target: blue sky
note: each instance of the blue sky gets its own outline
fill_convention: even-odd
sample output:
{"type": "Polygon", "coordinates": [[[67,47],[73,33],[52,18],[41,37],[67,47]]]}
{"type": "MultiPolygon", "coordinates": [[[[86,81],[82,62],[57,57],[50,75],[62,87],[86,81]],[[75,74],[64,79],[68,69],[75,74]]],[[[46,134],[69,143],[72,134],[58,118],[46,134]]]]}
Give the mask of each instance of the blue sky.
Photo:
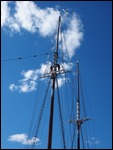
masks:
{"type": "MultiPolygon", "coordinates": [[[[30,56],[37,54],[43,54],[51,52],[55,45],[54,35],[57,28],[57,17],[60,10],[64,17],[63,8],[68,10],[69,14],[67,14],[67,23],[78,21],[77,27],[71,28],[68,24],[65,26],[66,20],[64,19],[63,29],[67,31],[71,31],[71,36],[66,32],[67,39],[72,38],[71,42],[67,40],[67,44],[69,47],[69,53],[72,64],[74,65],[73,70],[74,72],[76,60],[79,59],[81,80],[84,85],[87,92],[85,99],[89,101],[92,109],[94,120],[89,122],[90,128],[94,122],[95,136],[91,130],[89,136],[90,145],[93,149],[91,142],[93,136],[96,142],[95,144],[97,148],[111,148],[112,124],[112,87],[112,62],[112,16],[112,9],[111,2],[64,2],[35,2],[35,7],[32,1],[30,7],[34,7],[34,12],[29,7],[24,8],[26,6],[30,5],[18,3],[16,5],[13,3],[4,3],[2,6],[3,10],[2,17],[2,31],[1,36],[2,46],[2,59],[30,56]],[[44,12],[39,11],[41,16],[35,16],[38,18],[43,19],[39,22],[43,21],[46,8],[55,8],[49,11],[52,14],[47,23],[46,21],[41,23],[29,24],[32,22],[29,18],[30,13],[33,13],[37,11],[37,7],[44,12]],[[14,8],[19,12],[15,14],[14,8]],[[54,13],[57,5],[58,10],[54,13]],[[11,9],[8,15],[9,8],[11,9]],[[74,13],[80,16],[73,15],[74,13]],[[21,11],[25,12],[23,15],[21,11]],[[74,48],[71,49],[72,44],[74,48]],[[27,18],[25,21],[24,16],[27,18]],[[75,32],[74,29],[78,29],[75,32]],[[78,45],[74,44],[78,42],[78,45]],[[32,11],[27,11],[27,9],[32,11]],[[60,8],[58,8],[59,4],[60,8]]],[[[40,81],[35,80],[38,75],[42,75],[46,63],[48,59],[47,54],[36,58],[32,58],[20,60],[2,62],[2,86],[1,90],[2,94],[2,140],[2,148],[24,148],[27,141],[25,135],[28,135],[28,133],[30,126],[34,104],[36,101],[35,114],[39,114],[39,109],[42,103],[40,99],[44,96],[45,90],[47,86],[48,80],[40,81]],[[20,143],[13,139],[11,139],[11,135],[16,135],[21,133],[21,139],[20,143]],[[26,87],[22,88],[24,83],[33,85],[30,88],[26,87]],[[28,79],[32,73],[32,79],[28,79]],[[12,88],[10,84],[14,84],[12,88]]],[[[40,135],[38,144],[40,148],[46,148],[47,141],[48,112],[49,102],[48,100],[45,106],[44,114],[39,135],[40,135]]],[[[55,118],[54,128],[55,128],[54,132],[53,147],[61,146],[60,144],[59,124],[57,124],[59,118],[57,110],[58,107],[55,101],[56,106],[55,111],[55,118]]],[[[64,80],[59,80],[60,89],[63,94],[64,80]]],[[[65,104],[64,114],[66,115],[69,104],[65,104]]],[[[93,117],[88,110],[88,117],[93,117]]],[[[72,97],[70,89],[68,97],[72,97]]],[[[50,89],[47,99],[49,100],[50,89]]],[[[45,17],[49,16],[48,12],[45,17]]],[[[29,138],[32,140],[33,135],[29,138]]],[[[64,93],[64,99],[66,96],[64,93]]]]}

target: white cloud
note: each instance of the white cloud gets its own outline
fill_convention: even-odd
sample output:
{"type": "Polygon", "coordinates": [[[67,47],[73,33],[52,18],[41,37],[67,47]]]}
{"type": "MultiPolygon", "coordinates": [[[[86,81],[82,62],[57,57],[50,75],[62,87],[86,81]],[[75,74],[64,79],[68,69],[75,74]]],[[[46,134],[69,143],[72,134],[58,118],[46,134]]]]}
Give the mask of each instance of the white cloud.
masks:
{"type": "Polygon", "coordinates": [[[57,79],[58,81],[58,87],[62,87],[65,83],[66,82],[66,78],[64,76],[63,78],[59,78],[57,79]]]}
{"type": "MultiPolygon", "coordinates": [[[[4,27],[15,33],[16,32],[21,32],[22,29],[26,30],[29,32],[34,33],[38,33],[43,37],[53,36],[52,37],[53,40],[54,33],[57,31],[58,22],[58,18],[60,14],[59,10],[55,8],[50,8],[48,7],[44,9],[42,9],[35,4],[35,2],[31,1],[11,1],[7,2],[2,0],[1,5],[1,26],[4,27]],[[11,3],[12,5],[9,4],[11,3]]],[[[82,28],[82,24],[79,17],[78,17],[76,13],[71,14],[73,15],[63,14],[61,19],[62,21],[62,26],[64,30],[65,31],[62,31],[65,36],[66,45],[63,46],[64,57],[66,58],[68,54],[71,59],[75,54],[76,53],[76,49],[80,46],[83,35],[82,28]]],[[[30,92],[36,90],[37,82],[36,82],[39,76],[39,75],[43,75],[49,72],[49,68],[47,68],[47,64],[41,64],[41,68],[40,69],[24,71],[20,74],[23,76],[23,79],[19,80],[19,85],[11,84],[8,88],[12,91],[18,90],[20,92],[25,92],[23,93],[30,92]]],[[[73,66],[73,64],[67,64],[65,63],[61,65],[63,65],[65,70],[70,70],[73,66]]],[[[63,86],[64,78],[60,78],[58,82],[59,82],[59,86],[63,86]]],[[[60,50],[61,48],[61,43],[61,34],[60,37],[60,50]]],[[[50,62],[49,65],[51,65],[50,62]]]]}
{"type": "Polygon", "coordinates": [[[44,74],[49,74],[50,72],[50,67],[51,63],[49,62],[46,63],[48,64],[41,64],[41,65],[40,69],[32,70],[24,71],[24,69],[21,73],[21,75],[24,77],[20,80],[19,81],[19,85],[11,84],[9,87],[9,88],[11,91],[15,91],[17,90],[21,93],[25,93],[29,92],[34,91],[38,88],[36,88],[37,84],[37,81],[38,77],[44,76],[44,74]]]}
{"type": "Polygon", "coordinates": [[[10,6],[9,5],[9,4],[14,2],[11,1],[1,1],[1,27],[2,27],[6,26],[10,28],[11,32],[12,31],[20,32],[20,27],[18,23],[17,22],[16,18],[12,15],[11,14],[11,10],[12,10],[10,6]]]}
{"type": "MultiPolygon", "coordinates": [[[[48,7],[44,9],[42,9],[35,4],[35,2],[31,1],[14,1],[16,2],[11,1],[14,5],[11,7],[9,4],[9,2],[3,1],[1,3],[1,25],[2,27],[5,26],[9,28],[12,31],[20,32],[22,28],[32,33],[38,32],[41,36],[46,37],[52,35],[56,32],[58,23],[58,18],[60,14],[60,11],[54,8],[50,8],[48,7]]],[[[76,13],[74,13],[71,15],[63,14],[62,17],[62,24],[65,25],[65,31],[62,32],[65,34],[65,38],[69,56],[71,59],[75,53],[77,48],[80,46],[82,38],[83,38],[83,33],[81,29],[82,29],[82,24],[79,17],[78,17],[76,13]]],[[[67,55],[66,46],[64,46],[64,50],[66,56],[67,55]]]]}
{"type": "Polygon", "coordinates": [[[50,70],[51,62],[47,62],[47,64],[41,64],[41,68],[36,70],[36,72],[41,74],[42,75],[49,73],[50,73],[50,70]]]}
{"type": "Polygon", "coordinates": [[[19,92],[27,93],[28,92],[35,91],[36,89],[36,87],[37,83],[35,81],[31,80],[32,81],[23,82],[22,80],[21,85],[18,86],[19,90],[19,92]]]}
{"type": "Polygon", "coordinates": [[[36,17],[39,17],[39,20],[36,19],[36,25],[39,29],[40,34],[43,36],[48,36],[53,34],[56,30],[58,19],[59,14],[60,16],[60,12],[56,10],[55,10],[52,8],[48,8],[44,10],[41,10],[40,8],[38,15],[40,15],[36,17]]]}
{"type": "MultiPolygon", "coordinates": [[[[12,91],[19,91],[21,93],[26,93],[37,90],[36,85],[37,87],[37,81],[39,78],[43,81],[45,81],[46,78],[41,78],[39,77],[49,76],[51,75],[50,66],[51,66],[51,62],[47,62],[47,64],[41,64],[41,65],[40,69],[32,70],[24,71],[24,69],[21,73],[21,74],[23,77],[23,78],[19,80],[19,85],[11,84],[10,83],[9,89],[12,91]]],[[[66,71],[70,71],[73,65],[72,63],[66,64],[67,63],[63,63],[59,66],[61,66],[60,69],[60,71],[62,76],[58,78],[58,86],[61,87],[62,87],[67,80],[67,79],[68,78],[64,77],[63,70],[64,72],[66,71]]]]}
{"type": "Polygon", "coordinates": [[[14,84],[11,84],[9,87],[10,90],[13,91],[17,90],[18,88],[19,87],[14,84]]]}
{"type": "Polygon", "coordinates": [[[1,26],[4,26],[6,23],[10,13],[8,12],[10,12],[10,8],[8,6],[8,2],[6,1],[2,1],[1,4],[1,26]]]}
{"type": "Polygon", "coordinates": [[[63,62],[65,63],[61,63],[61,68],[65,70],[66,71],[70,71],[72,69],[73,65],[73,63],[69,62],[71,63],[67,63],[63,62]]]}
{"type": "Polygon", "coordinates": [[[31,79],[35,81],[37,79],[37,75],[36,72],[37,71],[31,70],[26,71],[28,72],[22,71],[21,75],[25,76],[24,77],[24,79],[22,80],[19,81],[29,81],[27,80],[31,79]]]}
{"type": "MultiPolygon", "coordinates": [[[[37,90],[36,89],[36,84],[37,86],[36,82],[31,80],[32,81],[21,81],[20,85],[10,84],[10,85],[9,87],[10,91],[14,92],[15,91],[19,91],[21,94],[21,92],[25,93],[33,91],[37,90]]],[[[24,79],[23,78],[23,80],[24,80],[24,79]]]]}
{"type": "Polygon", "coordinates": [[[76,14],[74,13],[69,23],[69,25],[68,29],[64,31],[65,38],[66,44],[64,48],[65,54],[68,53],[69,57],[72,58],[74,56],[76,51],[75,50],[80,46],[82,38],[83,38],[83,33],[81,32],[82,26],[80,19],[78,19],[76,14]]]}
{"type": "Polygon", "coordinates": [[[16,1],[11,3],[15,3],[15,7],[10,7],[7,2],[2,1],[1,11],[2,17],[2,22],[1,26],[6,26],[13,31],[15,30],[16,32],[20,31],[20,28],[22,28],[32,33],[37,32],[39,32],[43,37],[48,36],[54,33],[56,29],[58,18],[58,17],[60,14],[60,12],[59,11],[52,8],[40,9],[34,2],[30,1],[16,1]],[[11,14],[10,10],[13,10],[13,14],[11,14]]]}
{"type": "Polygon", "coordinates": [[[28,139],[28,135],[26,134],[16,134],[9,136],[8,141],[13,142],[18,142],[24,145],[30,145],[34,143],[35,142],[36,143],[40,141],[40,139],[38,138],[33,137],[30,139],[28,139]]]}

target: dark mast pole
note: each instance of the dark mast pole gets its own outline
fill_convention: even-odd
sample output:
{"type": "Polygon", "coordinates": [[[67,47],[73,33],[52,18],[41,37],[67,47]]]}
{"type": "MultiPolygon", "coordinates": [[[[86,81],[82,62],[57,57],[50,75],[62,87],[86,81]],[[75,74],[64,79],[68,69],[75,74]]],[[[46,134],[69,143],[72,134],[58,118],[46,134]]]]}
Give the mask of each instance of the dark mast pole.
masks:
{"type": "Polygon", "coordinates": [[[80,100],[79,87],[79,64],[77,60],[77,66],[78,80],[78,93],[77,106],[77,149],[80,149],[80,129],[81,125],[80,116],[80,100]]]}
{"type": "Polygon", "coordinates": [[[55,81],[57,76],[56,72],[57,68],[57,64],[58,52],[59,38],[60,24],[61,18],[59,15],[58,28],[57,37],[56,48],[56,52],[54,54],[54,63],[52,67],[51,65],[51,77],[52,85],[51,98],[50,113],[49,127],[48,140],[48,149],[51,149],[52,147],[52,140],[53,126],[53,121],[54,107],[54,100],[55,86],[55,81]]]}

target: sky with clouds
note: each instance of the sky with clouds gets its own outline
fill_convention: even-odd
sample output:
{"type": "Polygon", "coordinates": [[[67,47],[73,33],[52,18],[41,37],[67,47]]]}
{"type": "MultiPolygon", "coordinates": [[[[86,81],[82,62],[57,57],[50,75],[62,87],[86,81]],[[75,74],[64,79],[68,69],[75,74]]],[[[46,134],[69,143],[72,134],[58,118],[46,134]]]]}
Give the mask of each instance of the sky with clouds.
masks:
{"type": "MultiPolygon", "coordinates": [[[[2,31],[1,35],[2,49],[2,60],[30,56],[39,56],[21,60],[17,59],[13,61],[3,61],[2,64],[2,148],[22,148],[25,146],[29,146],[35,143],[42,148],[47,146],[47,126],[43,122],[48,122],[49,111],[48,108],[50,102],[46,102],[41,127],[38,137],[35,137],[36,123],[32,125],[34,126],[31,136],[28,136],[28,132],[33,114],[38,114],[33,120],[37,121],[38,116],[42,102],[40,99],[46,95],[46,90],[50,80],[47,78],[43,78],[43,76],[50,75],[50,70],[53,60],[53,53],[56,47],[56,37],[59,15],[61,15],[61,32],[59,36],[59,55],[58,62],[60,65],[60,70],[61,74],[58,78],[58,84],[61,91],[61,98],[65,99],[67,96],[63,88],[69,88],[68,82],[72,84],[71,78],[75,76],[76,61],[79,60],[80,66],[80,71],[82,80],[85,84],[86,89],[92,109],[95,122],[95,135],[91,132],[89,133],[88,138],[85,142],[94,148],[94,144],[99,148],[111,148],[111,52],[111,2],[44,2],[22,1],[1,1],[1,27],[2,31]],[[64,75],[62,71],[73,71],[73,75],[64,75]],[[66,61],[61,60],[62,58],[66,61]]],[[[57,118],[54,123],[55,129],[58,129],[58,133],[55,131],[53,132],[55,137],[59,137],[59,128],[60,124],[57,124],[58,120],[58,105],[55,101],[56,108],[55,109],[56,113],[54,117],[57,118]]],[[[71,107],[71,104],[68,105],[69,101],[65,104],[63,99],[62,101],[62,108],[64,113],[67,114],[67,110],[71,107]]],[[[53,147],[60,146],[59,141],[54,139],[53,142],[53,147]]],[[[71,100],[72,96],[71,90],[68,90],[69,94],[68,96],[71,100]]],[[[50,90],[51,84],[49,86],[49,91],[47,97],[49,99],[50,90]]],[[[63,120],[70,119],[65,117],[64,116],[63,120]]],[[[66,130],[66,134],[68,134],[69,130],[66,130]]],[[[87,115],[91,115],[89,111],[87,115]]],[[[57,87],[55,87],[56,91],[57,87]]]]}

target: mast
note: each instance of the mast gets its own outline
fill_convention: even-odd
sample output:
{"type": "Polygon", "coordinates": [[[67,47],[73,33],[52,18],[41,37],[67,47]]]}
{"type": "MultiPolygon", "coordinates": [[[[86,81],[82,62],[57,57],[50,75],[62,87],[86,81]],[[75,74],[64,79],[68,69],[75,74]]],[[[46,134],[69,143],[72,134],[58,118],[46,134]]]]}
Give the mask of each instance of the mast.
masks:
{"type": "Polygon", "coordinates": [[[50,112],[49,128],[48,139],[48,149],[51,149],[52,147],[52,140],[53,126],[53,122],[54,108],[54,100],[55,86],[55,81],[57,76],[56,72],[58,67],[59,70],[60,68],[59,64],[57,64],[58,52],[59,38],[60,24],[61,20],[61,16],[59,16],[58,25],[57,39],[56,46],[56,52],[54,54],[54,62],[52,66],[51,67],[51,78],[52,86],[51,97],[50,112]]]}
{"type": "Polygon", "coordinates": [[[91,120],[91,119],[87,117],[83,118],[80,118],[80,87],[79,83],[80,79],[78,78],[80,78],[79,71],[79,64],[77,60],[77,73],[78,77],[77,75],[78,79],[77,77],[78,83],[77,87],[78,89],[77,103],[77,105],[76,109],[77,107],[76,120],[69,120],[68,123],[75,123],[77,127],[77,149],[80,149],[80,140],[81,126],[85,121],[87,121],[91,120]]]}
{"type": "MultiPolygon", "coordinates": [[[[80,118],[80,87],[79,83],[80,79],[78,78],[80,78],[79,71],[79,64],[77,60],[77,66],[78,80],[78,92],[77,105],[77,118],[75,122],[77,126],[77,149],[80,149],[80,137],[81,129],[81,125],[86,121],[92,120],[91,119],[87,117],[85,118],[80,118]]],[[[73,122],[72,120],[71,122],[73,122]]]]}
{"type": "Polygon", "coordinates": [[[81,125],[80,120],[80,100],[79,87],[79,64],[77,60],[77,66],[78,80],[78,92],[77,105],[77,121],[76,119],[77,125],[77,149],[80,149],[80,129],[81,125]]]}

